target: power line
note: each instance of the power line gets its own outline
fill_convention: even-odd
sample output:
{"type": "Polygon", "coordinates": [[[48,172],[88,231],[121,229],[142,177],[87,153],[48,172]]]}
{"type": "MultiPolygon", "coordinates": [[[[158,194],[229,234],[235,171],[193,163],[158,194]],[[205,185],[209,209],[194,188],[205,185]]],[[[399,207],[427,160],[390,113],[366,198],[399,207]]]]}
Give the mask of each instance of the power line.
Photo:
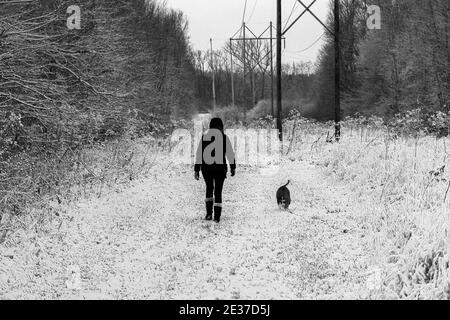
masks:
{"type": "Polygon", "coordinates": [[[298,51],[291,51],[294,53],[301,53],[306,51],[310,49],[311,48],[320,41],[325,34],[326,33],[322,33],[322,35],[309,46],[306,48],[302,50],[298,51]]]}
{"type": "Polygon", "coordinates": [[[250,22],[251,18],[252,18],[255,11],[256,7],[258,3],[258,0],[255,0],[255,4],[254,5],[251,13],[249,18],[248,18],[247,22],[250,22]]]}
{"type": "Polygon", "coordinates": [[[288,18],[285,23],[285,25],[283,29],[286,29],[287,26],[296,8],[298,4],[297,0],[294,0],[294,4],[291,10],[291,12],[288,18]]]}
{"type": "Polygon", "coordinates": [[[245,18],[247,6],[247,0],[245,0],[244,9],[242,19],[242,24],[245,22],[245,18]]]}
{"type": "Polygon", "coordinates": [[[286,57],[295,62],[295,61],[299,62],[304,61],[311,61],[315,58],[311,56],[304,56],[294,55],[284,52],[281,54],[285,57],[286,57]]]}
{"type": "Polygon", "coordinates": [[[245,18],[247,6],[247,2],[249,1],[245,0],[243,11],[241,26],[241,29],[239,31],[240,36],[242,36],[243,32],[245,35],[245,31],[243,25],[244,27],[245,22],[245,18]]]}
{"type": "MultiPolygon", "coordinates": [[[[314,0],[308,5],[310,6],[304,8],[306,9],[289,25],[289,27],[285,28],[282,34],[286,34],[291,28],[304,14],[308,12],[309,8],[318,0],[314,0]]],[[[296,0],[299,2],[304,6],[304,4],[300,1],[302,0],[296,0]]]]}

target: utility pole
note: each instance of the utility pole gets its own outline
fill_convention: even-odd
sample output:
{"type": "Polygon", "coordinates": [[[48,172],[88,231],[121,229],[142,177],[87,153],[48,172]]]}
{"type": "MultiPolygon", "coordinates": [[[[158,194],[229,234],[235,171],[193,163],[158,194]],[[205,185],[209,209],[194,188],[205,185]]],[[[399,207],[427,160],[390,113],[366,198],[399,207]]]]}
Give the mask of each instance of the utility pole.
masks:
{"type": "Polygon", "coordinates": [[[232,105],[234,108],[235,104],[235,98],[234,81],[234,74],[233,57],[232,40],[231,38],[230,40],[230,54],[231,72],[231,81],[232,99],[232,105]]]}
{"type": "Polygon", "coordinates": [[[213,54],[212,37],[210,40],[211,59],[211,63],[212,79],[212,85],[213,103],[213,110],[215,113],[216,107],[216,100],[215,83],[215,72],[213,62],[213,54]]]}
{"type": "Polygon", "coordinates": [[[243,26],[243,98],[244,110],[244,114],[246,114],[247,105],[246,92],[246,25],[244,21],[243,26]]]}
{"type": "Polygon", "coordinates": [[[340,96],[340,18],[340,9],[339,0],[334,0],[334,24],[335,54],[335,139],[339,142],[341,135],[341,128],[340,121],[341,123],[340,96]]]}
{"type": "MultiPolygon", "coordinates": [[[[335,112],[334,116],[335,120],[335,137],[336,141],[339,141],[341,137],[341,123],[340,90],[340,38],[339,34],[340,30],[340,23],[339,19],[340,13],[340,7],[339,0],[334,0],[334,30],[332,30],[313,13],[310,8],[318,1],[314,0],[308,5],[306,5],[302,2],[305,0],[296,0],[304,7],[304,11],[281,33],[284,35],[290,30],[305,13],[309,13],[314,18],[323,26],[325,30],[334,37],[335,43],[335,112]]],[[[277,0],[277,8],[281,1],[277,0]]],[[[281,16],[281,12],[277,14],[281,16]]]]}
{"type": "MultiPolygon", "coordinates": [[[[254,69],[253,65],[250,65],[251,69],[251,73],[250,75],[252,96],[252,101],[250,107],[252,108],[254,106],[256,98],[255,89],[255,80],[254,69]]],[[[252,46],[252,51],[251,55],[253,56],[254,52],[253,51],[254,48],[252,46]]]]}
{"type": "MultiPolygon", "coordinates": [[[[267,69],[270,62],[271,92],[271,98],[272,116],[275,117],[274,102],[274,76],[273,53],[273,40],[277,40],[273,36],[273,26],[272,22],[260,35],[257,35],[244,23],[240,29],[241,33],[240,37],[236,38],[230,38],[230,48],[232,48],[232,42],[237,41],[242,43],[242,46],[237,46],[243,49],[241,55],[234,54],[234,50],[231,50],[231,54],[240,62],[243,64],[244,74],[243,76],[244,82],[240,87],[243,98],[244,109],[246,110],[247,106],[247,102],[251,99],[247,99],[247,76],[251,77],[250,81],[251,81],[253,102],[256,102],[257,91],[256,90],[256,83],[258,79],[258,73],[254,74],[254,69],[259,68],[263,75],[263,83],[265,78],[268,73],[267,69]],[[261,41],[270,41],[270,48],[268,48],[266,53],[262,56],[256,56],[253,50],[259,50],[261,41]],[[265,67],[261,66],[263,61],[268,61],[265,67]],[[246,33],[248,30],[252,36],[248,37],[246,33]],[[266,36],[268,29],[270,32],[270,37],[266,36]],[[248,42],[250,42],[250,47],[248,47],[248,42]],[[256,45],[252,44],[256,41],[256,45]],[[251,51],[249,56],[248,51],[251,51]]],[[[282,40],[286,39],[282,36],[282,40]]],[[[262,89],[264,92],[265,88],[262,89]]]]}
{"type": "Polygon", "coordinates": [[[270,56],[271,76],[271,111],[272,117],[275,117],[274,106],[274,81],[273,76],[274,78],[273,61],[273,24],[271,20],[270,25],[270,56]]]}
{"type": "Polygon", "coordinates": [[[282,41],[282,11],[281,0],[277,0],[277,59],[277,116],[277,128],[279,132],[279,137],[280,141],[283,141],[282,116],[282,88],[281,84],[282,69],[281,71],[282,65],[282,47],[281,49],[282,41]]]}

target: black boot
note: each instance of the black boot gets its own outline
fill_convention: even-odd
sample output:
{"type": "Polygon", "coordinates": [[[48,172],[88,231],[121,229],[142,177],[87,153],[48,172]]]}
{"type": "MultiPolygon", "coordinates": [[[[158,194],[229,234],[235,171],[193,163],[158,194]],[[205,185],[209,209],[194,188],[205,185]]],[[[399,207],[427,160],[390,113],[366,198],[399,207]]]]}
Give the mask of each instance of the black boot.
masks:
{"type": "Polygon", "coordinates": [[[221,222],[220,221],[222,210],[222,205],[220,204],[215,204],[214,207],[214,221],[217,223],[221,222]]]}
{"type": "Polygon", "coordinates": [[[214,199],[212,198],[208,199],[207,198],[205,202],[206,204],[206,210],[207,214],[206,215],[205,220],[209,221],[212,220],[213,211],[214,199]]]}

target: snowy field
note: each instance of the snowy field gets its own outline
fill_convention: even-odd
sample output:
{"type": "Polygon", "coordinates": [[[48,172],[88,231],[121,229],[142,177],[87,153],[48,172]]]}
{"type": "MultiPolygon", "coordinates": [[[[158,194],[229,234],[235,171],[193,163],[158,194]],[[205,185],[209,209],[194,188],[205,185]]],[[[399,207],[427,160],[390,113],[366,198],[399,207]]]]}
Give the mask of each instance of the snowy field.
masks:
{"type": "Polygon", "coordinates": [[[46,228],[29,225],[15,230],[1,247],[0,274],[0,299],[302,299],[445,298],[449,288],[447,217],[448,204],[443,199],[447,185],[446,181],[429,177],[429,171],[446,159],[445,141],[431,138],[386,140],[381,132],[344,130],[348,137],[338,144],[325,143],[324,128],[306,124],[295,137],[286,137],[292,151],[283,158],[279,174],[268,176],[251,166],[238,167],[237,176],[225,182],[223,219],[219,225],[204,221],[204,182],[193,180],[193,172],[190,166],[171,164],[164,152],[159,154],[160,160],[151,162],[151,170],[129,183],[89,191],[82,197],[54,205],[57,217],[45,220],[46,228]],[[289,179],[293,201],[290,212],[282,211],[276,206],[275,191],[289,179]]]}

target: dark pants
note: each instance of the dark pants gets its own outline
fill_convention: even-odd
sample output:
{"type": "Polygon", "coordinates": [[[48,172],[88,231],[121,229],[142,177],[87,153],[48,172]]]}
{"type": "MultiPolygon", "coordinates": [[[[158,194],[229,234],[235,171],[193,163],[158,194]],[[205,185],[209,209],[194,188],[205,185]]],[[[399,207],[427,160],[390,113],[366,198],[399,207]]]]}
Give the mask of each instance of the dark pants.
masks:
{"type": "Polygon", "coordinates": [[[214,202],[216,206],[221,206],[222,202],[222,192],[225,179],[225,176],[204,175],[204,179],[206,184],[206,197],[207,201],[212,199],[214,196],[214,202]]]}

